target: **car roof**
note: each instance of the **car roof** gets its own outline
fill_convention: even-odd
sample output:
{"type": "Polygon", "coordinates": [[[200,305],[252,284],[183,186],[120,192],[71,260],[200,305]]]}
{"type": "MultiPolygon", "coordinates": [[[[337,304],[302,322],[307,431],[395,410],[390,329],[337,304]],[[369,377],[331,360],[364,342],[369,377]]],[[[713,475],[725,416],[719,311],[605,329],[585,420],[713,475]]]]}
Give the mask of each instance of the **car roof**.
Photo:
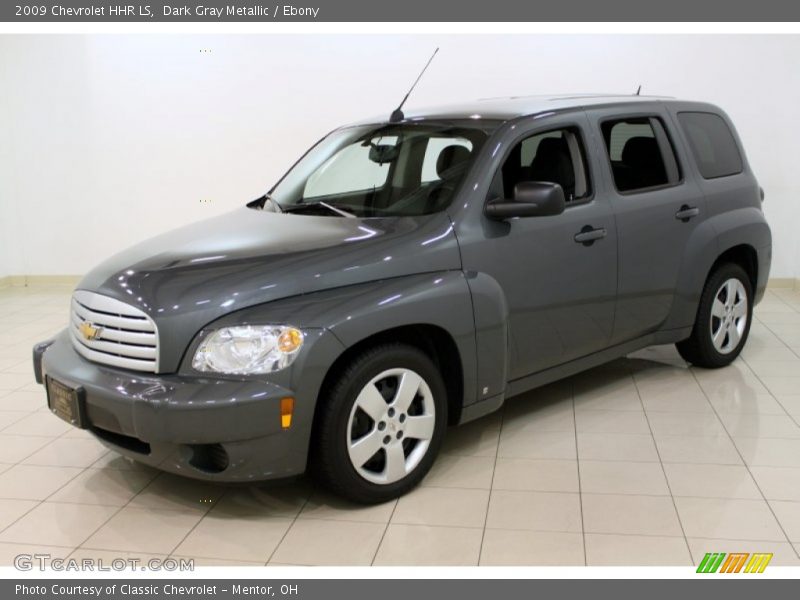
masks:
{"type": "MultiPolygon", "coordinates": [[[[479,119],[506,121],[516,118],[544,113],[595,106],[661,102],[675,99],[666,96],[617,95],[604,94],[573,94],[569,95],[538,95],[486,98],[467,103],[426,108],[404,108],[405,121],[446,120],[479,119]]],[[[386,122],[391,109],[385,115],[362,121],[358,124],[386,122]]]]}

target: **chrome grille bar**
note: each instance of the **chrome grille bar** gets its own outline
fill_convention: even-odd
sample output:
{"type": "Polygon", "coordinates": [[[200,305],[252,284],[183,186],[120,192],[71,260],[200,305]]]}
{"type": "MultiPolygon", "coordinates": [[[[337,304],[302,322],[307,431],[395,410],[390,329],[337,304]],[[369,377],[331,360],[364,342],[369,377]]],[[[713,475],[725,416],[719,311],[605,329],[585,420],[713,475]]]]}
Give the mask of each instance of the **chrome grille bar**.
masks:
{"type": "Polygon", "coordinates": [[[110,297],[78,289],[73,295],[71,320],[69,328],[74,348],[87,360],[116,367],[147,372],[158,372],[158,334],[156,324],[146,313],[135,307],[110,297]],[[86,329],[90,335],[86,335],[82,328],[86,329]]]}

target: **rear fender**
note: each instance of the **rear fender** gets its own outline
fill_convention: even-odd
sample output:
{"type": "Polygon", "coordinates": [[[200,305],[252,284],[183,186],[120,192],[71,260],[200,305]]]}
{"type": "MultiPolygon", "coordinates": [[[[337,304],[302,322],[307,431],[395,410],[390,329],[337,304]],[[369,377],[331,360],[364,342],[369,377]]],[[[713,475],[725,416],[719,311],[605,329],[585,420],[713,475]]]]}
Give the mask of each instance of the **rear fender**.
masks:
{"type": "Polygon", "coordinates": [[[675,329],[692,326],[695,320],[701,294],[706,281],[714,264],[723,253],[736,246],[747,245],[757,251],[758,275],[755,293],[757,302],[763,295],[768,276],[771,257],[771,232],[760,209],[753,207],[744,207],[736,210],[723,212],[707,219],[699,225],[683,249],[683,261],[676,289],[675,299],[670,315],[662,329],[675,329]]]}

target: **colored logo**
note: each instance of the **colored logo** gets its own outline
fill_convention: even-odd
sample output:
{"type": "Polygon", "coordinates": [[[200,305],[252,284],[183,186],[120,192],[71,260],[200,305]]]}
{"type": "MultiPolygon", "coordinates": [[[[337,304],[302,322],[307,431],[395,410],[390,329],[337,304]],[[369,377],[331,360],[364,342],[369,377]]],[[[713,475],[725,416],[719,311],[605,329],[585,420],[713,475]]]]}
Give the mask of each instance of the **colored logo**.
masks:
{"type": "Polygon", "coordinates": [[[773,553],[706,553],[704,557],[697,568],[697,573],[763,573],[773,557],[773,553]]]}
{"type": "Polygon", "coordinates": [[[95,340],[99,338],[102,333],[103,328],[99,326],[94,326],[90,323],[88,321],[84,321],[79,325],[79,329],[81,333],[86,340],[95,340]]]}

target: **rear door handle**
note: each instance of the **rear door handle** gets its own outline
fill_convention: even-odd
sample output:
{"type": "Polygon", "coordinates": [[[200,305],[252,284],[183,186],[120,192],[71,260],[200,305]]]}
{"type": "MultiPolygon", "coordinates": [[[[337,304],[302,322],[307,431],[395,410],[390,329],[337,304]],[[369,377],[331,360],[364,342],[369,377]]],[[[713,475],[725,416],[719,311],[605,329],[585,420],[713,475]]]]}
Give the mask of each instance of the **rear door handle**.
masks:
{"type": "Polygon", "coordinates": [[[683,222],[688,222],[690,219],[699,215],[699,208],[690,206],[685,204],[675,213],[675,218],[683,222]]]}
{"type": "Polygon", "coordinates": [[[581,230],[581,231],[574,236],[574,240],[576,243],[580,243],[586,246],[590,246],[596,241],[607,236],[607,232],[605,228],[594,228],[590,225],[586,225],[581,230]]]}

